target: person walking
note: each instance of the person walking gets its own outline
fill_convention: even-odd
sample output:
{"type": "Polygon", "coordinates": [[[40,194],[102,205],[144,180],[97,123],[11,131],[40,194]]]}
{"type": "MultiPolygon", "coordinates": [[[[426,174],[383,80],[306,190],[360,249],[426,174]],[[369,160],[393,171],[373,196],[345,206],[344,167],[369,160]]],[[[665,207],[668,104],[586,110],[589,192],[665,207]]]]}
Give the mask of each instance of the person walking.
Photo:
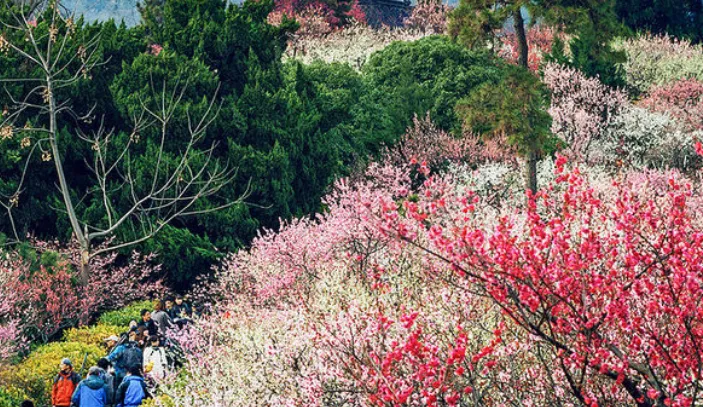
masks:
{"type": "Polygon", "coordinates": [[[141,406],[143,400],[150,397],[145,383],[141,375],[141,368],[132,366],[129,370],[127,375],[118,388],[116,394],[116,407],[134,407],[141,406]]]}
{"type": "MultiPolygon", "coordinates": [[[[154,312],[151,314],[151,318],[155,323],[158,329],[158,334],[165,338],[169,329],[173,327],[171,319],[168,315],[164,310],[164,303],[158,299],[155,304],[154,312]]],[[[150,331],[150,335],[153,335],[150,331]]]]}
{"type": "Polygon", "coordinates": [[[150,345],[144,351],[144,369],[148,376],[157,382],[163,380],[166,376],[170,368],[165,348],[161,344],[160,340],[156,335],[149,338],[150,345]]]}
{"type": "Polygon", "coordinates": [[[101,376],[102,369],[97,366],[94,366],[89,369],[87,378],[80,383],[74,392],[71,401],[73,406],[78,407],[105,407],[107,400],[107,396],[105,388],[105,383],[101,376]]]}
{"type": "Polygon", "coordinates": [[[174,313],[177,318],[192,318],[192,310],[189,304],[184,301],[184,297],[180,294],[175,297],[174,313]]]}
{"type": "Polygon", "coordinates": [[[149,335],[155,335],[159,332],[156,324],[154,320],[152,319],[152,315],[150,311],[146,309],[141,309],[141,321],[137,325],[138,329],[143,327],[147,330],[149,335]]]}
{"type": "Polygon", "coordinates": [[[105,384],[106,398],[105,407],[112,407],[114,404],[115,382],[115,377],[114,373],[110,372],[110,362],[106,358],[102,358],[98,360],[97,365],[101,370],[101,377],[105,384]]]}
{"type": "Polygon", "coordinates": [[[71,398],[76,388],[82,379],[78,373],[74,372],[72,362],[68,357],[61,360],[59,367],[60,370],[55,379],[52,386],[51,401],[53,407],[71,407],[71,398]]]}
{"type": "MultiPolygon", "coordinates": [[[[115,346],[108,356],[106,358],[113,366],[115,374],[115,386],[119,386],[122,381],[131,367],[141,367],[143,355],[138,343],[131,340],[129,340],[125,343],[115,346]]],[[[112,342],[116,337],[112,336],[106,340],[112,342]]]]}

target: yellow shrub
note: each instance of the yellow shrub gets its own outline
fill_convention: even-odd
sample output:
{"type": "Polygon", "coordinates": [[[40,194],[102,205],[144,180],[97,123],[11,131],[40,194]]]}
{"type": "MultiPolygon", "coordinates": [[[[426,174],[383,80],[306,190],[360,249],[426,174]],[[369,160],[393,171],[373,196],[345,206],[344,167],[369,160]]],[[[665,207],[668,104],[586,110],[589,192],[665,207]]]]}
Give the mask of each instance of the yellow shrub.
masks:
{"type": "Polygon", "coordinates": [[[40,346],[25,359],[17,365],[9,366],[0,372],[0,387],[12,394],[23,394],[23,396],[34,400],[35,404],[41,406],[50,405],[50,396],[53,380],[58,372],[58,367],[61,360],[66,357],[70,358],[76,371],[80,370],[84,358],[87,354],[84,376],[88,368],[96,364],[97,360],[105,355],[104,350],[95,345],[88,345],[76,342],[56,342],[40,346]]]}
{"type": "Polygon", "coordinates": [[[172,399],[166,395],[159,395],[152,399],[147,399],[142,402],[142,407],[176,407],[172,399]]]}
{"type": "Polygon", "coordinates": [[[93,325],[93,326],[77,328],[72,328],[65,331],[64,336],[64,341],[69,342],[77,342],[88,345],[93,345],[102,346],[104,343],[104,339],[112,335],[117,335],[126,330],[125,328],[106,324],[93,325]]]}

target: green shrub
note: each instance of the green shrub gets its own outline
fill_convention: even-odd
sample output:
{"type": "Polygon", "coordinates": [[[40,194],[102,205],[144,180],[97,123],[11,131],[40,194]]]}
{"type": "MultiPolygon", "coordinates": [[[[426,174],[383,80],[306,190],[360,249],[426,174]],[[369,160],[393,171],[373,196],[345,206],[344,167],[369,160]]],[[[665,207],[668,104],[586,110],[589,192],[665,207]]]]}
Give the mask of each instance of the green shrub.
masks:
{"type": "Polygon", "coordinates": [[[105,351],[95,345],[88,345],[76,342],[55,342],[37,347],[29,356],[17,365],[9,366],[0,372],[0,387],[10,394],[22,395],[33,400],[37,406],[50,405],[50,396],[53,379],[58,372],[58,367],[61,359],[67,357],[71,359],[74,364],[74,368],[79,372],[85,356],[84,375],[89,367],[95,365],[98,359],[105,355],[105,351]]]}
{"type": "Polygon", "coordinates": [[[124,326],[109,325],[101,323],[92,326],[77,328],[72,328],[65,331],[63,338],[65,342],[76,342],[88,345],[93,345],[100,346],[104,343],[104,339],[112,335],[117,335],[126,330],[124,326]]]}
{"type": "Polygon", "coordinates": [[[122,327],[123,330],[126,330],[130,321],[135,320],[139,321],[140,317],[140,311],[143,309],[153,310],[154,305],[152,301],[140,301],[131,304],[121,309],[104,313],[99,319],[100,324],[122,327]]]}
{"type": "Polygon", "coordinates": [[[0,407],[15,407],[20,405],[22,401],[25,397],[24,393],[20,391],[16,391],[11,393],[9,389],[6,389],[0,386],[0,407]]]}

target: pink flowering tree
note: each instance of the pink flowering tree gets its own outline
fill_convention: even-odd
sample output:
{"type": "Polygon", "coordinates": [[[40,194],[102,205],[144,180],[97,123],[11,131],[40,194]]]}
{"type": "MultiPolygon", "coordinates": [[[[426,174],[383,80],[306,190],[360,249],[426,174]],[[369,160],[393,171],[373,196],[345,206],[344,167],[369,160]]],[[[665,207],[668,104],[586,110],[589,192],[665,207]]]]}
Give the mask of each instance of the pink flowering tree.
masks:
{"type": "Polygon", "coordinates": [[[684,79],[665,85],[653,87],[645,98],[640,103],[641,106],[656,112],[665,113],[670,115],[683,124],[688,131],[699,130],[703,130],[703,83],[696,79],[692,78],[690,79],[684,79]]]}
{"type": "Polygon", "coordinates": [[[565,153],[570,157],[588,162],[593,142],[600,138],[614,119],[628,104],[627,94],[619,90],[614,90],[604,85],[596,78],[588,78],[576,69],[566,67],[555,64],[548,64],[544,69],[543,80],[551,92],[551,105],[548,111],[552,118],[552,132],[564,141],[566,145],[565,153]]]}
{"type": "Polygon", "coordinates": [[[147,298],[154,293],[163,292],[160,281],[154,279],[160,267],[153,264],[153,256],[142,256],[135,252],[124,266],[116,264],[116,254],[93,257],[90,264],[94,271],[86,285],[78,283],[77,272],[80,262],[80,252],[76,247],[62,248],[51,243],[35,241],[34,245],[44,261],[33,260],[15,251],[3,251],[0,266],[4,282],[0,290],[0,332],[5,333],[5,338],[14,337],[3,342],[19,345],[26,341],[45,342],[67,328],[91,322],[100,312],[121,307],[132,301],[147,298]]]}
{"type": "Polygon", "coordinates": [[[424,33],[435,34],[444,34],[447,29],[447,21],[450,10],[449,6],[445,4],[440,0],[420,0],[413,8],[409,16],[405,19],[404,23],[405,27],[421,31],[424,33]]]}
{"type": "Polygon", "coordinates": [[[694,78],[703,81],[703,47],[699,44],[694,44],[685,39],[679,39],[666,35],[653,35],[645,34],[635,38],[615,40],[614,48],[625,52],[627,59],[621,64],[621,68],[624,73],[628,87],[636,93],[645,94],[655,87],[664,86],[686,78],[694,78]]]}
{"type": "Polygon", "coordinates": [[[423,165],[435,170],[440,169],[443,165],[451,162],[456,163],[477,164],[489,161],[512,161],[516,156],[516,151],[510,148],[505,137],[485,140],[467,131],[459,137],[440,129],[433,123],[429,114],[423,118],[415,117],[411,125],[396,144],[387,150],[384,163],[401,168],[423,165]]]}

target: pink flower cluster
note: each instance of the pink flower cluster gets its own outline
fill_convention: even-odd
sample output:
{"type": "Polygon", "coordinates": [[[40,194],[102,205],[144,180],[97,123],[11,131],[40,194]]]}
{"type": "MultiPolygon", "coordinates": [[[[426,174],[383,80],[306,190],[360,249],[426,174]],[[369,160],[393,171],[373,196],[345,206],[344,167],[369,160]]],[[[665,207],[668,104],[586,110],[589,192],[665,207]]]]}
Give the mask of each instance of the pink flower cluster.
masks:
{"type": "Polygon", "coordinates": [[[160,281],[153,279],[160,267],[152,264],[153,257],[133,253],[127,265],[119,266],[115,264],[116,254],[95,257],[90,261],[91,277],[86,285],[78,283],[77,272],[81,256],[75,247],[64,248],[52,243],[36,241],[32,243],[39,252],[57,258],[53,266],[38,266],[21,257],[19,253],[12,251],[3,251],[0,266],[3,284],[0,288],[0,353],[5,356],[28,342],[45,342],[66,328],[88,323],[102,311],[118,308],[136,300],[147,298],[151,294],[163,291],[160,281]]]}
{"type": "Polygon", "coordinates": [[[548,111],[552,117],[552,131],[566,143],[565,153],[572,158],[588,162],[591,148],[594,141],[601,137],[604,131],[629,102],[626,93],[620,90],[614,90],[604,85],[596,78],[588,78],[578,70],[554,64],[549,64],[544,67],[543,81],[551,91],[551,105],[548,111]]]}
{"type": "Polygon", "coordinates": [[[656,112],[665,113],[670,115],[675,119],[681,122],[686,130],[692,131],[697,130],[703,130],[703,83],[696,79],[693,78],[689,79],[683,79],[666,85],[653,87],[645,98],[640,103],[641,106],[656,112]]]}

